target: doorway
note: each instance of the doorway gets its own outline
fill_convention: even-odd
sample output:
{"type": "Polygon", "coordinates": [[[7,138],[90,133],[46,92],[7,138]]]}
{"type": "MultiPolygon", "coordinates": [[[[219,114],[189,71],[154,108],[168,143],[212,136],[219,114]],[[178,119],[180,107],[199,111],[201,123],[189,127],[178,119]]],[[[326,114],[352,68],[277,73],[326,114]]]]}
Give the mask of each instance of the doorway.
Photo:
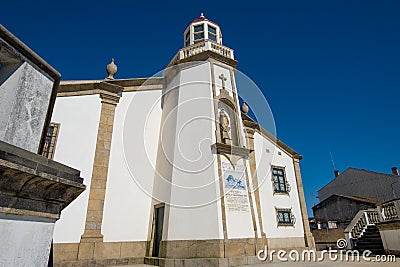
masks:
{"type": "Polygon", "coordinates": [[[155,221],[154,228],[155,226],[154,237],[154,241],[152,255],[154,257],[158,257],[159,255],[160,244],[161,242],[163,229],[164,213],[164,206],[159,207],[155,208],[155,221]]]}

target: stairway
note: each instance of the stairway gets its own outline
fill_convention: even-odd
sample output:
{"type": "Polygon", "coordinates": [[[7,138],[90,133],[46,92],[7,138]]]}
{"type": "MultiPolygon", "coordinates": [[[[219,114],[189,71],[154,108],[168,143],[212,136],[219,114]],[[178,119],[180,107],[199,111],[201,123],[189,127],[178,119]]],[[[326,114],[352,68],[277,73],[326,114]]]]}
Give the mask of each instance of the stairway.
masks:
{"type": "Polygon", "coordinates": [[[372,253],[376,255],[385,254],[384,248],[378,228],[374,225],[368,225],[365,231],[360,238],[354,240],[354,249],[359,251],[361,253],[366,250],[370,250],[372,253]]]}

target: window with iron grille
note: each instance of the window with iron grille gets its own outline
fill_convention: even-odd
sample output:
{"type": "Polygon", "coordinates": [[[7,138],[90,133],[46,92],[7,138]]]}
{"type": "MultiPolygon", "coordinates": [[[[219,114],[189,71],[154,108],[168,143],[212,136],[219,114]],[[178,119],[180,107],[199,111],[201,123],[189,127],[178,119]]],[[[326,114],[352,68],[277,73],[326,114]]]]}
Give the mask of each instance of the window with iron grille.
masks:
{"type": "Polygon", "coordinates": [[[295,222],[295,220],[294,216],[291,211],[291,209],[276,209],[277,221],[278,226],[293,226],[295,222]]]}
{"type": "Polygon", "coordinates": [[[279,193],[288,194],[290,190],[290,185],[289,187],[285,174],[285,172],[284,168],[278,167],[273,167],[272,170],[273,179],[271,180],[273,181],[274,193],[279,193]]]}
{"type": "Polygon", "coordinates": [[[48,129],[42,154],[42,156],[46,157],[50,159],[53,159],[58,135],[60,127],[60,124],[58,123],[50,123],[48,129]]]}

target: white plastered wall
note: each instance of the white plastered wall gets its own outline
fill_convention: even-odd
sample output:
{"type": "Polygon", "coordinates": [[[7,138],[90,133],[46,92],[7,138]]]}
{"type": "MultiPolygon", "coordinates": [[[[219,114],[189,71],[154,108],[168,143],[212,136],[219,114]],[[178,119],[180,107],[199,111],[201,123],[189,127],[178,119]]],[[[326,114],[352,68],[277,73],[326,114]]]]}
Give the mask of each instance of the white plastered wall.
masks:
{"type": "Polygon", "coordinates": [[[219,185],[216,155],[212,153],[210,146],[216,142],[215,134],[214,107],[211,82],[211,63],[205,62],[180,71],[180,81],[178,107],[176,117],[176,125],[175,134],[176,142],[173,155],[174,163],[172,174],[171,203],[185,207],[170,207],[166,224],[169,230],[164,232],[163,240],[185,240],[218,239],[223,238],[220,204],[219,199],[219,185]]]}
{"type": "Polygon", "coordinates": [[[84,230],[88,198],[94,158],[101,107],[101,100],[99,95],[88,95],[84,96],[57,97],[52,117],[52,122],[61,123],[55,151],[54,160],[81,171],[81,177],[83,177],[86,190],[76,199],[62,211],[61,217],[57,222],[55,227],[54,238],[54,243],[68,243],[79,242],[84,230]]]}
{"type": "Polygon", "coordinates": [[[304,237],[304,233],[298,194],[297,184],[294,170],[293,159],[282,150],[277,147],[270,141],[258,133],[254,133],[254,139],[258,181],[260,185],[259,189],[261,210],[264,231],[267,238],[279,238],[300,237],[304,237]],[[272,166],[284,167],[285,169],[286,178],[291,188],[289,195],[274,194],[273,190],[272,173],[272,166]],[[295,222],[294,226],[277,226],[277,220],[275,208],[291,208],[295,218],[295,222]]]}
{"type": "Polygon", "coordinates": [[[146,90],[148,91],[124,92],[116,108],[107,182],[102,229],[105,242],[130,241],[144,241],[148,239],[148,232],[150,225],[150,219],[154,173],[156,161],[161,115],[161,90],[146,90]]]}
{"type": "Polygon", "coordinates": [[[54,220],[35,217],[4,215],[0,215],[0,234],[1,238],[0,255],[0,266],[47,266],[54,226],[54,220]]]}

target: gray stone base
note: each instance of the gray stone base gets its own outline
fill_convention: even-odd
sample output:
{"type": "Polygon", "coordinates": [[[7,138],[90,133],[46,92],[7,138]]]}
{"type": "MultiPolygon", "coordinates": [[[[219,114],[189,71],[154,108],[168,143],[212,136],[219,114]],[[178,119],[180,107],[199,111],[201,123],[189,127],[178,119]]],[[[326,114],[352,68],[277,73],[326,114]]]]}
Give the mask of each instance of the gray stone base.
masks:
{"type": "Polygon", "coordinates": [[[80,260],[68,261],[56,262],[54,263],[54,267],[102,267],[115,266],[122,265],[120,266],[138,264],[143,264],[144,262],[144,258],[120,258],[119,259],[115,259],[93,260],[80,260]]]}
{"type": "Polygon", "coordinates": [[[251,265],[264,264],[268,262],[264,261],[260,261],[254,256],[246,256],[248,257],[228,258],[205,258],[183,259],[170,259],[150,257],[142,258],[128,258],[96,260],[81,260],[69,261],[55,262],[53,267],[97,267],[120,266],[138,264],[145,264],[157,266],[162,267],[231,267],[238,266],[251,265]]]}
{"type": "Polygon", "coordinates": [[[153,265],[161,267],[201,267],[205,266],[210,267],[230,267],[250,265],[264,264],[268,262],[258,260],[256,256],[243,256],[245,257],[229,258],[202,258],[180,259],[171,259],[151,257],[147,257],[143,260],[145,264],[153,265]]]}

